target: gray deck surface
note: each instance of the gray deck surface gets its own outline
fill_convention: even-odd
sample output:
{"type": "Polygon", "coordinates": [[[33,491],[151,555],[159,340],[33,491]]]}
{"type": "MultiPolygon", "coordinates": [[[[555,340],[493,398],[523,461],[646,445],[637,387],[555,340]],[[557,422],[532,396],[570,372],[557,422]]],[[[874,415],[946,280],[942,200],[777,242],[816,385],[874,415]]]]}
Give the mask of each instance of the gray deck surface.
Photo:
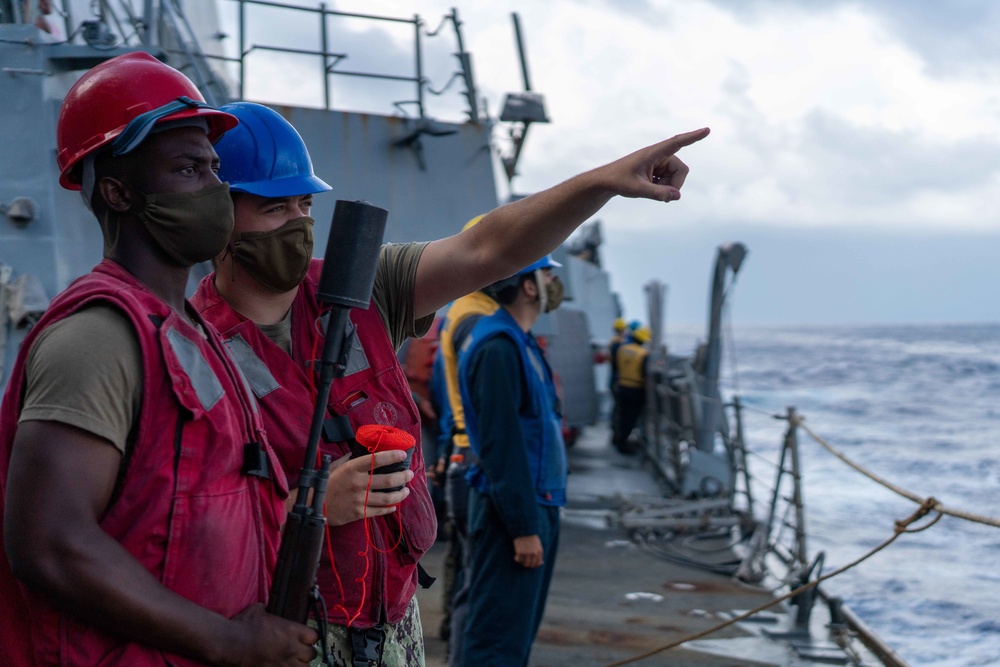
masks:
{"type": "MultiPolygon", "coordinates": [[[[542,667],[607,665],[642,653],[718,624],[728,612],[752,608],[771,599],[770,593],[745,586],[726,577],[669,562],[630,542],[623,529],[605,527],[600,512],[618,507],[623,497],[659,495],[659,489],[639,458],[623,456],[609,447],[606,427],[589,427],[570,452],[569,504],[563,518],[560,548],[543,624],[532,651],[531,665],[542,667]],[[661,600],[645,594],[629,601],[630,593],[657,594],[661,600]]],[[[676,648],[634,663],[641,665],[685,665],[717,667],[743,665],[812,665],[784,646],[762,639],[754,626],[778,629],[777,623],[757,623],[738,627],[732,626],[694,644],[699,651],[676,648]]],[[[446,644],[437,637],[441,616],[441,587],[418,591],[429,667],[445,665],[446,644]]],[[[422,561],[424,566],[434,577],[441,574],[444,544],[436,544],[422,561]]]]}

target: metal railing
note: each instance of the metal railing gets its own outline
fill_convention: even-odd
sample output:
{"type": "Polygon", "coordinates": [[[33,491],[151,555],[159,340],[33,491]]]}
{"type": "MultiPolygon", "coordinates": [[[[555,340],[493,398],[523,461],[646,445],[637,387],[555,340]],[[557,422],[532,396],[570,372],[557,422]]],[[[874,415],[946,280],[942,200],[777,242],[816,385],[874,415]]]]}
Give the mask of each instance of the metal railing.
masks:
{"type": "MultiPolygon", "coordinates": [[[[429,31],[422,16],[396,17],[339,11],[329,8],[325,2],[311,8],[273,0],[216,0],[220,19],[235,4],[235,45],[218,53],[206,53],[189,21],[183,0],[141,0],[139,14],[135,0],[95,0],[92,6],[93,15],[75,22],[66,10],[60,10],[67,23],[68,41],[83,41],[100,50],[133,47],[162,52],[179,59],[170,63],[188,73],[210,103],[219,104],[245,97],[247,81],[252,80],[252,55],[265,52],[311,57],[318,61],[322,75],[323,107],[330,110],[333,103],[332,77],[347,77],[408,83],[412,86],[412,97],[391,102],[403,115],[425,119],[427,95],[443,95],[457,80],[464,83],[465,112],[471,121],[480,122],[480,106],[469,53],[465,52],[461,21],[455,8],[443,16],[437,27],[429,31]],[[357,70],[344,67],[351,54],[338,51],[331,36],[331,21],[347,19],[409,26],[412,38],[410,74],[357,70]],[[248,26],[254,18],[268,12],[280,12],[276,19],[287,20],[301,30],[318,38],[319,48],[303,48],[266,43],[251,37],[248,26]],[[443,85],[436,89],[427,74],[424,59],[424,40],[438,36],[447,23],[451,25],[455,36],[457,67],[443,85]],[[233,65],[232,70],[209,66],[210,62],[233,65]],[[232,92],[223,80],[236,78],[232,92]],[[416,108],[415,113],[405,111],[407,106],[416,108]],[[302,16],[313,20],[303,25],[302,16]]],[[[213,38],[229,37],[220,30],[213,38]]]]}
{"type": "Polygon", "coordinates": [[[392,104],[402,111],[404,105],[416,105],[418,118],[426,117],[425,99],[426,93],[441,94],[457,79],[462,79],[466,87],[464,94],[468,107],[466,111],[470,120],[479,121],[477,94],[469,56],[465,51],[461,28],[462,23],[455,8],[444,17],[441,24],[433,31],[426,31],[424,21],[418,14],[409,19],[330,10],[324,2],[313,8],[289,5],[268,0],[223,0],[237,5],[237,57],[211,56],[206,57],[236,63],[239,71],[238,98],[243,99],[248,73],[247,56],[255,52],[266,51],[311,56],[319,59],[323,74],[323,107],[330,110],[332,103],[331,76],[357,77],[369,79],[408,82],[413,85],[415,99],[397,101],[392,104]],[[405,75],[344,69],[340,66],[350,55],[332,49],[328,19],[348,18],[407,25],[411,26],[413,37],[413,75],[405,75]],[[318,21],[320,49],[305,49],[250,42],[247,36],[247,24],[250,13],[256,6],[309,15],[318,21]],[[434,90],[425,72],[423,56],[423,38],[437,36],[446,21],[452,23],[459,50],[454,54],[459,62],[459,69],[440,90],[434,90]]]}

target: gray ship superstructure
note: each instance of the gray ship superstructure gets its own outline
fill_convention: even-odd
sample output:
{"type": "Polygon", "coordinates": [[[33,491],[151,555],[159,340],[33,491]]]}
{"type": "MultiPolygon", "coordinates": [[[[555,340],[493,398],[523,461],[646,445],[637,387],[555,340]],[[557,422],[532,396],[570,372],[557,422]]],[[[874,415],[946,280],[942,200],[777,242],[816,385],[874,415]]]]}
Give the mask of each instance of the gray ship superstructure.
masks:
{"type": "MultiPolygon", "coordinates": [[[[498,172],[513,178],[529,124],[546,120],[542,97],[527,90],[507,95],[499,118],[490,118],[477,94],[470,55],[462,47],[461,22],[455,9],[438,27],[434,39],[451,39],[455,50],[452,86],[465,120],[449,121],[429,117],[427,109],[434,88],[422,65],[428,26],[419,16],[405,19],[363,16],[320,9],[286,8],[287,18],[301,22],[302,32],[317,35],[318,47],[310,50],[253,42],[248,27],[274,15],[275,3],[240,0],[195,3],[106,1],[96,3],[66,1],[67,17],[53,15],[70,39],[62,42],[32,25],[15,21],[0,23],[0,90],[5,101],[0,113],[0,203],[7,215],[0,217],[0,281],[32,281],[35,307],[85,273],[101,259],[102,244],[97,224],[75,193],[59,187],[54,128],[62,98],[82,72],[109,57],[133,50],[146,50],[186,73],[215,105],[242,98],[243,89],[253,86],[255,72],[267,72],[257,59],[263,55],[295,57],[316,74],[316,88],[323,90],[322,108],[274,105],[298,130],[310,147],[316,173],[334,186],[335,197],[316,198],[316,248],[326,247],[327,224],[337,197],[369,201],[390,211],[385,238],[391,242],[438,239],[458,232],[466,221],[498,206],[498,172]],[[363,20],[413,31],[413,49],[404,70],[354,72],[331,36],[338,21],[363,20]],[[391,95],[371,102],[376,112],[342,111],[330,107],[339,82],[360,80],[394,85],[391,95]],[[219,11],[232,14],[238,36],[223,39],[219,11]],[[227,54],[222,43],[235,45],[235,52],[227,54]],[[504,147],[497,146],[496,136],[504,137],[504,147]],[[93,3],[99,12],[85,15],[93,3]]],[[[617,307],[606,276],[588,263],[562,253],[570,307],[561,315],[577,339],[589,345],[594,332],[608,332],[617,307]]],[[[581,426],[594,420],[598,404],[589,362],[567,387],[582,387],[582,396],[566,402],[574,407],[573,423],[581,426]]],[[[17,321],[5,321],[1,379],[6,379],[18,344],[32,315],[15,311],[17,321]]],[[[546,317],[539,330],[557,336],[559,321],[546,317]]],[[[21,18],[7,10],[0,18],[21,18]]],[[[526,65],[522,64],[526,86],[530,86],[526,65]]],[[[209,269],[199,266],[195,278],[209,269]]]]}
{"type": "MultiPolygon", "coordinates": [[[[99,227],[76,193],[59,187],[54,128],[62,99],[81,73],[110,57],[135,50],[147,51],[189,75],[213,105],[252,97],[260,82],[253,77],[281,72],[262,64],[267,57],[293,59],[316,76],[317,105],[272,105],[296,127],[310,148],[316,174],[333,185],[335,196],[316,198],[316,248],[324,248],[335,199],[365,200],[389,211],[386,241],[432,240],[457,233],[465,222],[513,196],[498,196],[498,183],[510,189],[531,124],[548,122],[543,97],[532,90],[519,23],[513,21],[524,89],[508,94],[494,115],[477,93],[472,57],[465,49],[457,9],[431,25],[419,17],[399,18],[336,12],[321,4],[311,8],[261,0],[182,1],[176,0],[54,0],[59,13],[45,18],[56,25],[50,33],[29,22],[21,0],[0,0],[0,223],[0,388],[6,381],[21,340],[53,296],[100,261],[103,247],[99,227]],[[369,21],[366,45],[383,25],[409,33],[411,48],[400,68],[356,70],[337,33],[339,21],[369,21]],[[258,38],[253,26],[282,18],[297,21],[305,44],[274,44],[258,38]],[[427,74],[424,45],[430,40],[449,40],[451,76],[435,83],[427,74]],[[338,109],[341,86],[364,91],[368,109],[338,109]],[[448,94],[461,118],[435,118],[431,98],[448,94]],[[393,88],[380,102],[366,90],[379,84],[393,88]]],[[[650,463],[607,461],[606,431],[591,428],[606,408],[607,375],[594,362],[621,311],[600,258],[601,227],[595,220],[555,253],[566,288],[566,305],[540,321],[535,331],[545,336],[552,364],[560,378],[567,433],[582,434],[575,465],[582,477],[590,468],[597,486],[618,486],[620,494],[648,493],[647,500],[616,511],[615,525],[635,532],[638,527],[688,525],[712,529],[721,543],[739,533],[725,567],[759,579],[765,541],[750,506],[738,413],[722,401],[718,383],[719,347],[718,315],[722,305],[722,280],[738,269],[746,250],[738,244],[720,249],[714,280],[708,341],[702,353],[689,358],[667,354],[656,323],[662,319],[659,287],[649,287],[650,320],[654,325],[654,378],[649,384],[650,410],[640,437],[650,463]],[[655,510],[658,524],[641,523],[655,510]]],[[[590,615],[579,615],[581,601],[554,606],[540,635],[548,660],[589,664],[577,645],[561,653],[556,630],[562,624],[595,625],[594,636],[612,637],[629,618],[595,604],[590,615]]],[[[579,550],[603,538],[590,532],[563,546],[568,571],[577,579],[600,572],[600,590],[630,581],[579,550]]],[[[731,608],[753,606],[718,566],[697,575],[685,567],[655,559],[632,567],[664,567],[658,578],[708,577],[708,588],[727,581],[725,604],[731,608]]],[[[785,641],[776,655],[799,656],[792,662],[756,662],[752,664],[849,664],[859,650],[824,644],[822,651],[794,653],[785,641]]],[[[793,639],[808,640],[818,621],[804,612],[804,597],[796,614],[785,609],[769,618],[793,639]]],[[[759,656],[787,638],[751,630],[733,634],[759,656]]],[[[731,665],[735,648],[728,644],[699,654],[696,665],[731,665]]],[[[787,549],[786,573],[809,570],[802,536],[800,551],[787,549]]],[[[887,648],[877,663],[871,655],[853,664],[903,665],[887,648]]],[[[689,616],[675,626],[696,629],[711,622],[689,616]]],[[[201,265],[194,273],[194,281],[210,269],[201,265]]],[[[618,653],[638,652],[625,642],[618,653]]],[[[770,594],[755,589],[755,600],[770,594]]]]}

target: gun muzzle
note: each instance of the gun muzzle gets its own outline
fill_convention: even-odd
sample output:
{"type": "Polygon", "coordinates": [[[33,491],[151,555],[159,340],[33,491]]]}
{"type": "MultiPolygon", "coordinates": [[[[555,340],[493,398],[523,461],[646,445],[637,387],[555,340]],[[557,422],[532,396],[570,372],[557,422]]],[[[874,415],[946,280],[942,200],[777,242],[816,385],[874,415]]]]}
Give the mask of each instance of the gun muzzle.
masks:
{"type": "Polygon", "coordinates": [[[388,212],[367,202],[337,200],[328,239],[318,290],[318,298],[325,303],[351,308],[367,309],[370,302],[379,251],[382,243],[388,212]]]}

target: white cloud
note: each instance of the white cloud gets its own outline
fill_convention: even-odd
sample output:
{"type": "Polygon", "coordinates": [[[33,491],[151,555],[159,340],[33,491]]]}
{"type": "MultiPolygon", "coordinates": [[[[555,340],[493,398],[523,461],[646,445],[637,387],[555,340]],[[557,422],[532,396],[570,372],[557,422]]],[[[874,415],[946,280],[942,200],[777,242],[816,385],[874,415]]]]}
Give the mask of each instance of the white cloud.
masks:
{"type": "MultiPolygon", "coordinates": [[[[555,1],[522,12],[536,88],[546,93],[555,125],[535,131],[525,152],[522,189],[538,189],[580,169],[598,164],[660,137],[705,124],[713,126],[713,137],[684,153],[693,170],[690,187],[708,217],[776,224],[935,226],[974,229],[997,229],[998,212],[989,195],[1000,166],[1000,116],[993,88],[973,79],[931,77],[922,56],[887,29],[885,21],[855,5],[835,6],[827,12],[786,11],[763,14],[748,22],[704,2],[656,4],[643,13],[609,12],[601,6],[555,1]]],[[[502,36],[509,41],[509,25],[493,24],[485,32],[496,56],[502,36]]],[[[473,49],[480,37],[471,15],[466,17],[473,49]]],[[[650,224],[641,212],[624,225],[650,224]]],[[[491,69],[478,66],[481,80],[489,82],[491,69]]],[[[490,68],[498,67],[505,59],[491,56],[490,68]]]]}
{"type": "MultiPolygon", "coordinates": [[[[680,131],[710,125],[714,135],[682,154],[693,169],[684,206],[700,219],[780,225],[922,227],[974,230],[1000,229],[1000,211],[994,202],[1000,166],[1000,59],[977,54],[972,67],[948,59],[971,58],[969,44],[958,48],[961,33],[985,34],[981,23],[995,21],[996,13],[976,4],[968,21],[930,9],[903,12],[890,3],[738,3],[704,0],[631,2],[501,0],[458,7],[467,49],[472,52],[480,92],[495,115],[504,92],[522,88],[510,12],[519,12],[534,88],[545,94],[552,125],[534,125],[525,148],[515,189],[527,193],[680,131]],[[926,35],[936,21],[945,27],[932,49],[926,35]]],[[[416,11],[435,29],[454,1],[339,0],[336,10],[409,17],[416,11]]],[[[353,47],[382,38],[394,46],[377,50],[388,63],[412,47],[412,33],[358,22],[342,29],[341,42],[353,47]]],[[[434,87],[441,87],[454,69],[452,28],[447,24],[437,37],[424,39],[425,61],[434,87]]],[[[427,100],[430,113],[457,120],[465,110],[457,94],[427,100]]],[[[656,223],[657,208],[646,206],[618,224],[639,230],[656,223]]]]}

